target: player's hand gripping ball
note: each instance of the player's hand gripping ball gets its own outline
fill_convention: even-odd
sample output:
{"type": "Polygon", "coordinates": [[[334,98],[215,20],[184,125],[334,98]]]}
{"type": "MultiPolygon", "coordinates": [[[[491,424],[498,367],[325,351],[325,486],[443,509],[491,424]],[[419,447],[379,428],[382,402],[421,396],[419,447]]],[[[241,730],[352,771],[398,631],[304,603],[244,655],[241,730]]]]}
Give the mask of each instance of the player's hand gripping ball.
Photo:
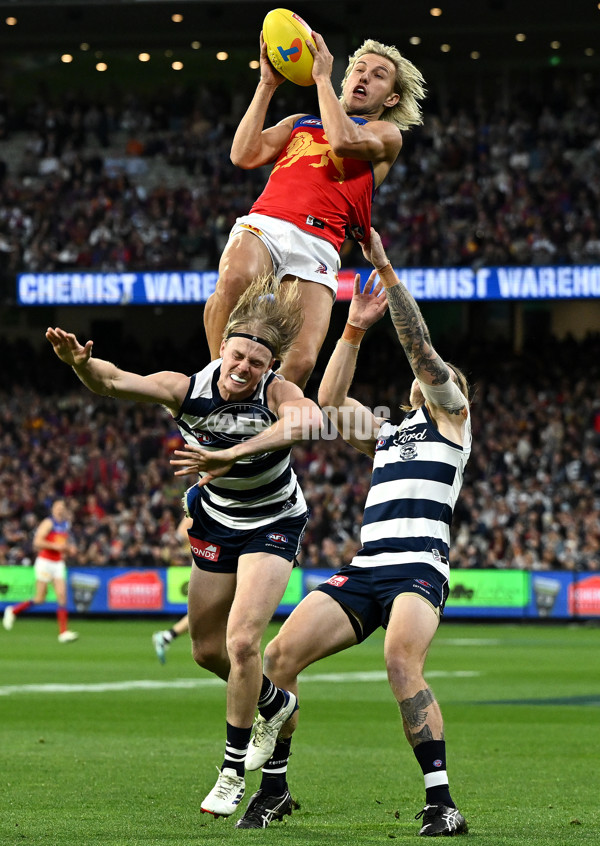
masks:
{"type": "Polygon", "coordinates": [[[306,44],[307,39],[314,43],[309,25],[298,15],[286,9],[279,8],[270,11],[265,17],[262,28],[263,38],[267,46],[268,58],[275,69],[290,81],[301,86],[309,86],[315,83],[312,77],[313,58],[306,44]]]}

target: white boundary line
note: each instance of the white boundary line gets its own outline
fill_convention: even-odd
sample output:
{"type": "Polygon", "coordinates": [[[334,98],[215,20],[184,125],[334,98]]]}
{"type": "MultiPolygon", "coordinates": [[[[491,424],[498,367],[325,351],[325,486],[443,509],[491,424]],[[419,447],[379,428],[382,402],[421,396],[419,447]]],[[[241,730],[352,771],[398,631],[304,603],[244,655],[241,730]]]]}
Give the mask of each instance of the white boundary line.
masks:
{"type": "MultiPolygon", "coordinates": [[[[17,694],[95,693],[120,692],[138,690],[193,689],[225,685],[223,681],[217,678],[199,678],[197,679],[144,680],[130,680],[118,682],[87,683],[58,683],[11,685],[0,685],[0,696],[7,696],[17,694]]],[[[300,680],[303,685],[310,682],[333,683],[373,682],[387,681],[387,673],[383,671],[328,673],[301,675],[300,680]]],[[[475,671],[443,671],[439,670],[426,673],[428,678],[473,678],[482,674],[475,671]]]]}

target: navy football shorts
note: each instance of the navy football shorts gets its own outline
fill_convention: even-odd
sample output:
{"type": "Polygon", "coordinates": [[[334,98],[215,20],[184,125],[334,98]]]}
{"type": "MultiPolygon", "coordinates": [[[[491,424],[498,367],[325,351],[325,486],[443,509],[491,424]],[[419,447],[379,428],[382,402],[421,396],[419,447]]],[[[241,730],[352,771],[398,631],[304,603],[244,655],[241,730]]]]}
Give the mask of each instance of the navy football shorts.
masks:
{"type": "Polygon", "coordinates": [[[363,568],[350,565],[345,566],[327,581],[317,586],[316,590],[322,591],[336,600],[347,614],[360,643],[379,627],[387,628],[393,602],[397,596],[404,593],[415,594],[426,600],[442,614],[449,590],[447,581],[441,573],[430,565],[421,563],[405,564],[363,568]]]}
{"type": "Polygon", "coordinates": [[[204,510],[198,487],[194,486],[185,493],[189,516],[193,519],[193,524],[188,533],[192,555],[195,563],[200,569],[212,572],[229,573],[237,572],[239,557],[244,554],[261,552],[276,555],[288,561],[293,561],[298,553],[310,512],[296,517],[277,516],[268,524],[258,528],[240,530],[232,529],[208,516],[204,510]]]}

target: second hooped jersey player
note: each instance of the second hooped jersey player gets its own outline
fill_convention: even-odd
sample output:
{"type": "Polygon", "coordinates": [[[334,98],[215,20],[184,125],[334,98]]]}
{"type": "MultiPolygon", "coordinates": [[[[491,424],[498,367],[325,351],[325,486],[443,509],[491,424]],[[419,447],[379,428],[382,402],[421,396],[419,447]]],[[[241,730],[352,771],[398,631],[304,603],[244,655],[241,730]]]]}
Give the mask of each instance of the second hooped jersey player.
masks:
{"type": "Polygon", "coordinates": [[[471,425],[469,416],[465,427],[462,445],[452,442],[439,433],[425,405],[407,414],[400,424],[385,421],[381,427],[375,453],[371,486],[367,497],[361,532],[362,547],[350,563],[356,567],[377,567],[421,562],[434,567],[449,581],[450,528],[455,505],[462,485],[465,467],[471,452],[471,425]]]}
{"type": "MultiPolygon", "coordinates": [[[[296,120],[287,145],[277,159],[264,190],[252,207],[251,212],[286,220],[303,230],[328,241],[339,251],[348,233],[360,241],[370,230],[372,202],[375,190],[372,162],[350,158],[342,158],[334,154],[325,134],[321,118],[309,115],[296,120]]],[[[360,125],[367,123],[364,118],[352,117],[351,120],[360,125]]]]}

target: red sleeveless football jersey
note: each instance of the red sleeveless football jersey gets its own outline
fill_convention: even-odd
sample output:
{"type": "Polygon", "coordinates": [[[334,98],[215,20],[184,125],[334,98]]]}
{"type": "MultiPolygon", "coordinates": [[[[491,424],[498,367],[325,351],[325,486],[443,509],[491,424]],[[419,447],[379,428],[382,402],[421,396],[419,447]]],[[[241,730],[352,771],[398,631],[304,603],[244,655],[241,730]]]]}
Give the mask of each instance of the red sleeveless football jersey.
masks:
{"type": "MultiPolygon", "coordinates": [[[[57,543],[61,543],[66,546],[70,533],[70,523],[67,521],[57,521],[51,516],[52,526],[50,532],[46,535],[45,540],[49,542],[57,543]]],[[[64,552],[60,550],[42,549],[36,554],[41,558],[54,561],[58,561],[64,559],[64,552]]]]}
{"type": "MultiPolygon", "coordinates": [[[[295,123],[287,145],[276,161],[264,190],[252,207],[251,213],[258,213],[285,220],[312,234],[327,240],[338,250],[349,233],[359,240],[369,233],[372,201],[375,189],[372,162],[336,156],[328,143],[320,118],[306,115],[295,123]]],[[[368,122],[362,118],[350,118],[360,125],[368,122]]]]}

